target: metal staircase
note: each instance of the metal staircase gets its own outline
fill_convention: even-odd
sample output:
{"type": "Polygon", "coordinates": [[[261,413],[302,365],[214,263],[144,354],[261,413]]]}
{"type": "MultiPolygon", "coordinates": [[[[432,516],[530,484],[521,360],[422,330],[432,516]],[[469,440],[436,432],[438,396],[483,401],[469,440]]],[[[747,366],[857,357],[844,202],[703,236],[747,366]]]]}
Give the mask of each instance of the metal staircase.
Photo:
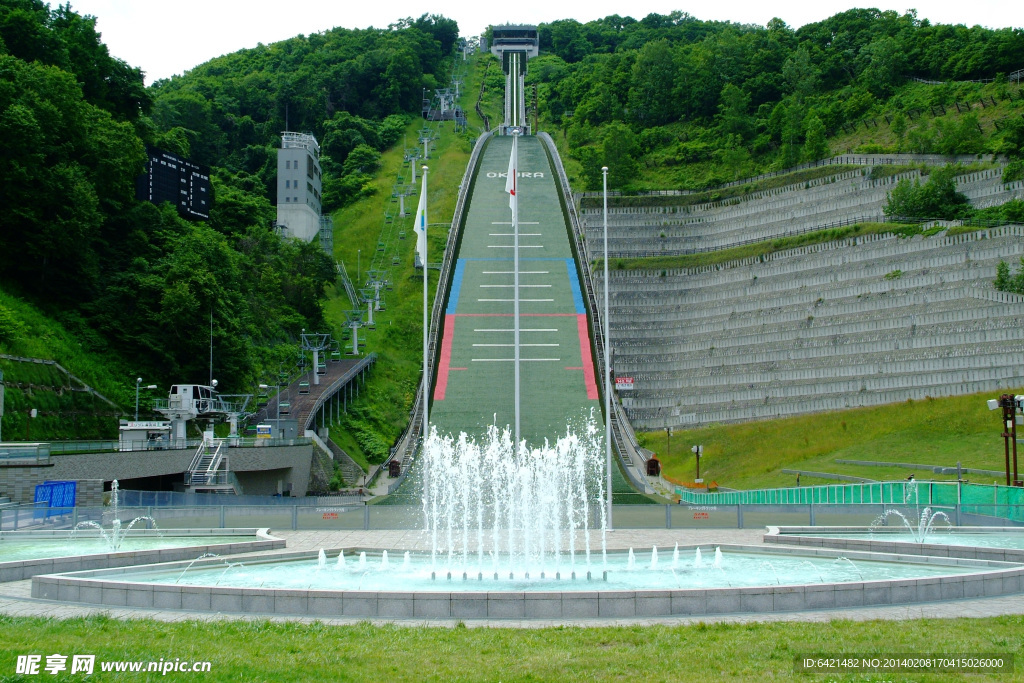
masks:
{"type": "Polygon", "coordinates": [[[204,439],[198,448],[185,474],[185,486],[190,492],[227,493],[233,494],[237,492],[227,467],[228,462],[225,441],[217,439],[209,440],[204,439]]]}

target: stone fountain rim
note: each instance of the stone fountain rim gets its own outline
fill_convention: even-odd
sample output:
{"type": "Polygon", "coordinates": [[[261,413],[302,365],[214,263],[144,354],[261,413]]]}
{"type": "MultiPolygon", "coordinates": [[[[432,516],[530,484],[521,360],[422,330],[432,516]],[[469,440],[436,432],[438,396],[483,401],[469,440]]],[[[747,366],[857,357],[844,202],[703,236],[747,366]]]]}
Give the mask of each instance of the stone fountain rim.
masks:
{"type": "MultiPolygon", "coordinates": [[[[32,597],[98,605],[206,612],[393,619],[563,619],[571,622],[599,618],[664,617],[711,614],[777,612],[916,603],[1018,593],[1024,586],[1024,565],[997,561],[810,548],[765,547],[730,544],[696,544],[679,547],[683,550],[720,548],[776,556],[782,554],[836,558],[840,557],[977,567],[980,571],[956,575],[837,583],[776,585],[735,588],[650,589],[618,591],[478,591],[456,592],[244,588],[238,587],[140,583],[115,579],[125,572],[120,568],[34,576],[32,583],[32,597]]],[[[247,566],[261,561],[310,560],[319,557],[319,550],[246,557],[247,566]]],[[[357,546],[326,551],[367,552],[384,550],[357,546]]],[[[156,564],[163,569],[185,568],[187,561],[156,564]]],[[[223,559],[211,558],[195,564],[222,563],[223,559]]],[[[405,550],[386,548],[391,553],[405,550]]]]}
{"type": "MultiPolygon", "coordinates": [[[[223,555],[230,555],[253,552],[267,552],[286,547],[286,540],[272,536],[268,527],[232,530],[240,533],[208,533],[225,530],[209,529],[175,529],[179,532],[190,531],[194,534],[172,533],[162,535],[175,537],[184,535],[195,536],[197,545],[151,549],[93,553],[86,555],[71,555],[0,562],[0,583],[28,579],[38,575],[152,564],[152,562],[185,560],[195,556],[195,552],[208,552],[215,551],[223,555]],[[239,541],[203,544],[204,536],[239,536],[239,541]]],[[[39,531],[6,531],[0,538],[8,537],[41,540],[45,538],[65,540],[70,532],[66,529],[39,531]]],[[[145,537],[160,537],[156,529],[145,537]]]]}

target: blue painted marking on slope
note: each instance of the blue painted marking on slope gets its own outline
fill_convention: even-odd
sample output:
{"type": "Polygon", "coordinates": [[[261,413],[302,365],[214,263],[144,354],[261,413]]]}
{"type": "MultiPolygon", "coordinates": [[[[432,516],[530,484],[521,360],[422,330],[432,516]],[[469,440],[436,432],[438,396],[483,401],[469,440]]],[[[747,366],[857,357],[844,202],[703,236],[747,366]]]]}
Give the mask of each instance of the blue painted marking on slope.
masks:
{"type": "Polygon", "coordinates": [[[465,268],[465,259],[457,259],[457,261],[447,307],[446,314],[455,314],[457,307],[462,282],[465,268]]]}
{"type": "Polygon", "coordinates": [[[565,261],[567,268],[568,274],[573,296],[573,300],[576,314],[586,314],[580,284],[575,266],[574,259],[566,257],[565,261]]]}
{"type": "MultiPolygon", "coordinates": [[[[514,257],[469,257],[459,260],[472,261],[512,261],[514,257]]],[[[564,258],[554,257],[526,257],[520,256],[520,261],[561,261],[565,260],[564,258]]]]}

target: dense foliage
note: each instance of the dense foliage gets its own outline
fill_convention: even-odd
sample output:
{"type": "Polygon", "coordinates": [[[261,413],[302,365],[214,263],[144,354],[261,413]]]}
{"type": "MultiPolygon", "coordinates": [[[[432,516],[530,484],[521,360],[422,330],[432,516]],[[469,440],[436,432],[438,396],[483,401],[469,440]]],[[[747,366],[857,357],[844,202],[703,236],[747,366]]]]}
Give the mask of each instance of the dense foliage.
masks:
{"type": "MultiPolygon", "coordinates": [[[[40,0],[0,0],[0,205],[0,286],[40,305],[91,347],[131,359],[132,371],[158,382],[206,380],[212,331],[214,372],[226,390],[246,389],[293,356],[291,343],[302,328],[324,328],[323,287],[334,280],[334,260],[314,245],[281,240],[272,230],[278,135],[285,129],[313,132],[322,141],[327,208],[359,195],[379,162],[379,151],[399,140],[410,113],[418,113],[422,88],[436,85],[433,73],[458,38],[455,21],[425,15],[382,30],[335,30],[237,52],[145,89],[142,72],[109,55],[90,16],[79,16],[66,5],[52,9],[40,0]],[[214,206],[207,223],[184,221],[169,204],[159,207],[134,200],[134,180],[143,170],[146,145],[161,147],[213,167],[214,206]]],[[[9,334],[0,336],[0,350],[16,347],[9,334]]]]}
{"type": "Polygon", "coordinates": [[[634,164],[656,175],[662,186],[706,187],[773,168],[783,168],[831,155],[828,137],[868,116],[888,116],[881,125],[891,126],[894,143],[890,151],[935,152],[945,154],[993,151],[1019,154],[1024,119],[1011,122],[997,135],[985,139],[973,115],[934,118],[919,116],[932,105],[952,108],[961,94],[949,84],[907,89],[908,77],[945,81],[990,78],[1024,68],[1024,29],[933,25],[910,12],[853,9],[794,31],[778,18],[764,27],[699,20],[685,13],[652,14],[640,20],[615,15],[584,24],[568,19],[540,26],[541,58],[531,61],[529,78],[541,87],[541,114],[563,130],[582,167],[582,177],[590,189],[597,189],[601,165],[610,165],[609,183],[613,188],[635,186],[634,164]],[[626,169],[616,175],[612,161],[626,169]]]}
{"type": "Polygon", "coordinates": [[[385,29],[354,30],[339,28],[240,51],[211,60],[182,75],[153,84],[153,122],[162,137],[163,146],[205,164],[222,166],[236,178],[260,182],[270,197],[276,189],[276,148],[281,130],[312,132],[321,144],[326,211],[343,205],[363,193],[377,163],[375,155],[399,141],[410,113],[419,113],[424,88],[431,93],[437,86],[442,59],[451,53],[459,34],[455,21],[438,16],[424,15],[417,19],[405,19],[385,29]]]}

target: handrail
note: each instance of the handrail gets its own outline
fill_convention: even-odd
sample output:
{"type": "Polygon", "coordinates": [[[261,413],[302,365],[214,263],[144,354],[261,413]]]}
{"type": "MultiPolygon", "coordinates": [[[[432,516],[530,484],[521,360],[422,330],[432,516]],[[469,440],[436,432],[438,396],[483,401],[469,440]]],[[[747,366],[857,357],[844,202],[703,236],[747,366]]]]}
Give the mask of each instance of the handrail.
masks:
{"type": "Polygon", "coordinates": [[[421,378],[410,414],[410,420],[406,429],[400,437],[397,444],[381,468],[383,471],[391,461],[397,457],[402,459],[402,473],[395,486],[404,479],[415,450],[415,446],[419,439],[421,427],[421,410],[424,388],[432,385],[432,380],[435,370],[435,357],[441,331],[441,317],[447,302],[448,292],[456,248],[461,237],[468,196],[473,183],[483,149],[492,136],[492,132],[486,131],[477,139],[459,187],[459,193],[447,239],[437,288],[431,309],[430,328],[428,343],[428,359],[427,378],[421,378]]]}
{"type": "Polygon", "coordinates": [[[332,396],[339,390],[355,378],[368,367],[376,362],[378,356],[374,351],[363,358],[351,368],[322,391],[310,409],[305,422],[302,428],[304,430],[308,429],[315,419],[316,413],[326,402],[332,396]]]}
{"type": "Polygon", "coordinates": [[[187,469],[188,472],[194,471],[197,469],[206,449],[207,442],[204,438],[199,444],[197,449],[187,469]]]}

